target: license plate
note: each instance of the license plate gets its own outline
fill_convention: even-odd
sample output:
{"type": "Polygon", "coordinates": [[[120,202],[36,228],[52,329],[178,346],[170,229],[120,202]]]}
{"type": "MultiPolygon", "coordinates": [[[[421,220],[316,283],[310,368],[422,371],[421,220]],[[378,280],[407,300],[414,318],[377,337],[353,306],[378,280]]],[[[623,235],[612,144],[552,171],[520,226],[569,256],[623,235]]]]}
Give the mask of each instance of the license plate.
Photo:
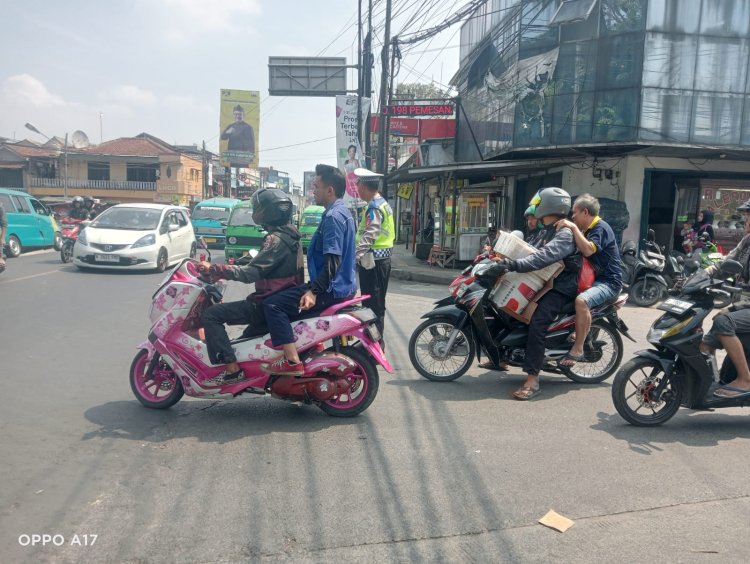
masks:
{"type": "Polygon", "coordinates": [[[204,237],[205,242],[208,243],[216,243],[217,239],[215,238],[204,237]]]}
{"type": "Polygon", "coordinates": [[[660,304],[657,308],[658,309],[672,313],[679,314],[684,313],[693,307],[693,303],[673,298],[669,298],[660,304]]]}
{"type": "Polygon", "coordinates": [[[119,263],[120,259],[119,255],[103,254],[95,254],[95,261],[100,262],[114,262],[119,263]]]}

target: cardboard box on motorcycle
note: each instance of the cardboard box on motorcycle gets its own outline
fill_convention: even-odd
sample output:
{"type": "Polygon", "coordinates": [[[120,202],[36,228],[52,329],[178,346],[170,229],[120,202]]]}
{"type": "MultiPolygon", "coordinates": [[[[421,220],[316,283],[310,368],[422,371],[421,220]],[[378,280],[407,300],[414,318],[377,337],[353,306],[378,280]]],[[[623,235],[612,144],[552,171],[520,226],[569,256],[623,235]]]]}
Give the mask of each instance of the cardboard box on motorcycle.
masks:
{"type": "MultiPolygon", "coordinates": [[[[526,273],[510,272],[506,273],[498,282],[490,295],[492,302],[502,311],[523,322],[528,324],[536,307],[536,303],[552,286],[554,278],[565,268],[561,260],[540,270],[526,273]]],[[[516,260],[532,254],[537,249],[510,233],[500,232],[494,250],[505,257],[516,260]]]]}

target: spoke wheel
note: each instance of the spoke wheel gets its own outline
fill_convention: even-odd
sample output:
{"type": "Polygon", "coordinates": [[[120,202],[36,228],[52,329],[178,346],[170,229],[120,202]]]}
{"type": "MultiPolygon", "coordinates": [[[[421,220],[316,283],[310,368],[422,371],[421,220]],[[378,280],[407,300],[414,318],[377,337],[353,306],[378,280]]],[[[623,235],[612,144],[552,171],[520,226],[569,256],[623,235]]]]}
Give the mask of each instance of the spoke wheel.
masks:
{"type": "Polygon", "coordinates": [[[452,381],[463,375],[470,367],[475,355],[475,344],[466,326],[460,329],[451,349],[447,350],[450,336],[455,327],[451,318],[433,318],[425,321],[414,330],[409,342],[409,355],[413,366],[423,377],[435,381],[452,381]]]}
{"type": "Polygon", "coordinates": [[[683,393],[682,382],[679,377],[672,376],[667,383],[665,388],[658,398],[654,396],[654,392],[665,376],[662,366],[657,361],[641,357],[636,357],[627,362],[616,375],[613,383],[612,392],[613,403],[619,414],[628,422],[637,426],[656,426],[668,421],[679,410],[683,393]]]}
{"type": "Polygon", "coordinates": [[[599,320],[592,323],[584,349],[585,361],[576,363],[566,372],[566,376],[573,381],[586,384],[602,382],[615,373],[622,361],[623,353],[623,343],[619,332],[609,323],[599,320]]]}
{"type": "Polygon", "coordinates": [[[148,408],[162,409],[169,408],[180,400],[184,393],[182,385],[174,372],[164,363],[160,361],[157,352],[155,361],[149,361],[147,350],[140,350],[132,362],[130,373],[130,382],[132,391],[140,403],[148,408]]]}

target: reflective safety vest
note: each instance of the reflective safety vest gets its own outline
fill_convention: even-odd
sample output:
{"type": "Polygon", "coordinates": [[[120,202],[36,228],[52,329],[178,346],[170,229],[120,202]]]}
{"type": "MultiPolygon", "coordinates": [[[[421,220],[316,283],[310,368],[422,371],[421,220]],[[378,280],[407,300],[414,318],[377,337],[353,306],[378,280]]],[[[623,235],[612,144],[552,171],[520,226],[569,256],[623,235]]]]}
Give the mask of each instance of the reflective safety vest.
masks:
{"type": "Polygon", "coordinates": [[[382,216],[381,225],[381,230],[379,235],[371,247],[373,250],[378,249],[392,249],[395,238],[395,227],[392,208],[384,198],[378,196],[370,201],[359,223],[357,234],[357,240],[359,241],[367,225],[367,215],[370,209],[376,209],[380,211],[382,216]]]}

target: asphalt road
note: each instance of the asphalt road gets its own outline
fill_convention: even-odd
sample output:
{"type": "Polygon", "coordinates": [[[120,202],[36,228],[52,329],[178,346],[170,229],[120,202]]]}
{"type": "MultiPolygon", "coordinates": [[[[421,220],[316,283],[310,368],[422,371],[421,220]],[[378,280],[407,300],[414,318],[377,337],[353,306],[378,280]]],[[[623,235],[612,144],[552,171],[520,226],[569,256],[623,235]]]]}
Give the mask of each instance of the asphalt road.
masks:
{"type": "MultiPolygon", "coordinates": [[[[523,378],[517,370],[503,375],[474,368],[457,382],[441,384],[423,380],[411,367],[405,345],[419,318],[445,290],[439,286],[391,281],[386,337],[394,375],[381,371],[380,393],[368,411],[349,421],[331,418],[318,409],[259,396],[225,401],[184,399],[168,411],[147,411],[133,397],[127,380],[130,362],[147,333],[150,298],[161,274],[85,273],[60,263],[57,253],[45,252],[10,260],[0,279],[0,333],[3,393],[0,399],[0,562],[236,562],[240,561],[455,562],[750,562],[748,461],[750,430],[746,412],[738,409],[703,414],[684,411],[659,429],[637,429],[624,424],[611,405],[609,382],[587,387],[556,376],[543,379],[544,393],[530,402],[516,402],[509,396],[523,378]],[[550,508],[576,521],[564,535],[536,523],[550,508]],[[50,536],[47,546],[30,546],[34,534],[50,536]]],[[[622,314],[641,343],[626,343],[625,359],[646,345],[643,337],[657,310],[626,308],[622,314]]],[[[232,284],[230,299],[248,288],[232,284]]]]}

